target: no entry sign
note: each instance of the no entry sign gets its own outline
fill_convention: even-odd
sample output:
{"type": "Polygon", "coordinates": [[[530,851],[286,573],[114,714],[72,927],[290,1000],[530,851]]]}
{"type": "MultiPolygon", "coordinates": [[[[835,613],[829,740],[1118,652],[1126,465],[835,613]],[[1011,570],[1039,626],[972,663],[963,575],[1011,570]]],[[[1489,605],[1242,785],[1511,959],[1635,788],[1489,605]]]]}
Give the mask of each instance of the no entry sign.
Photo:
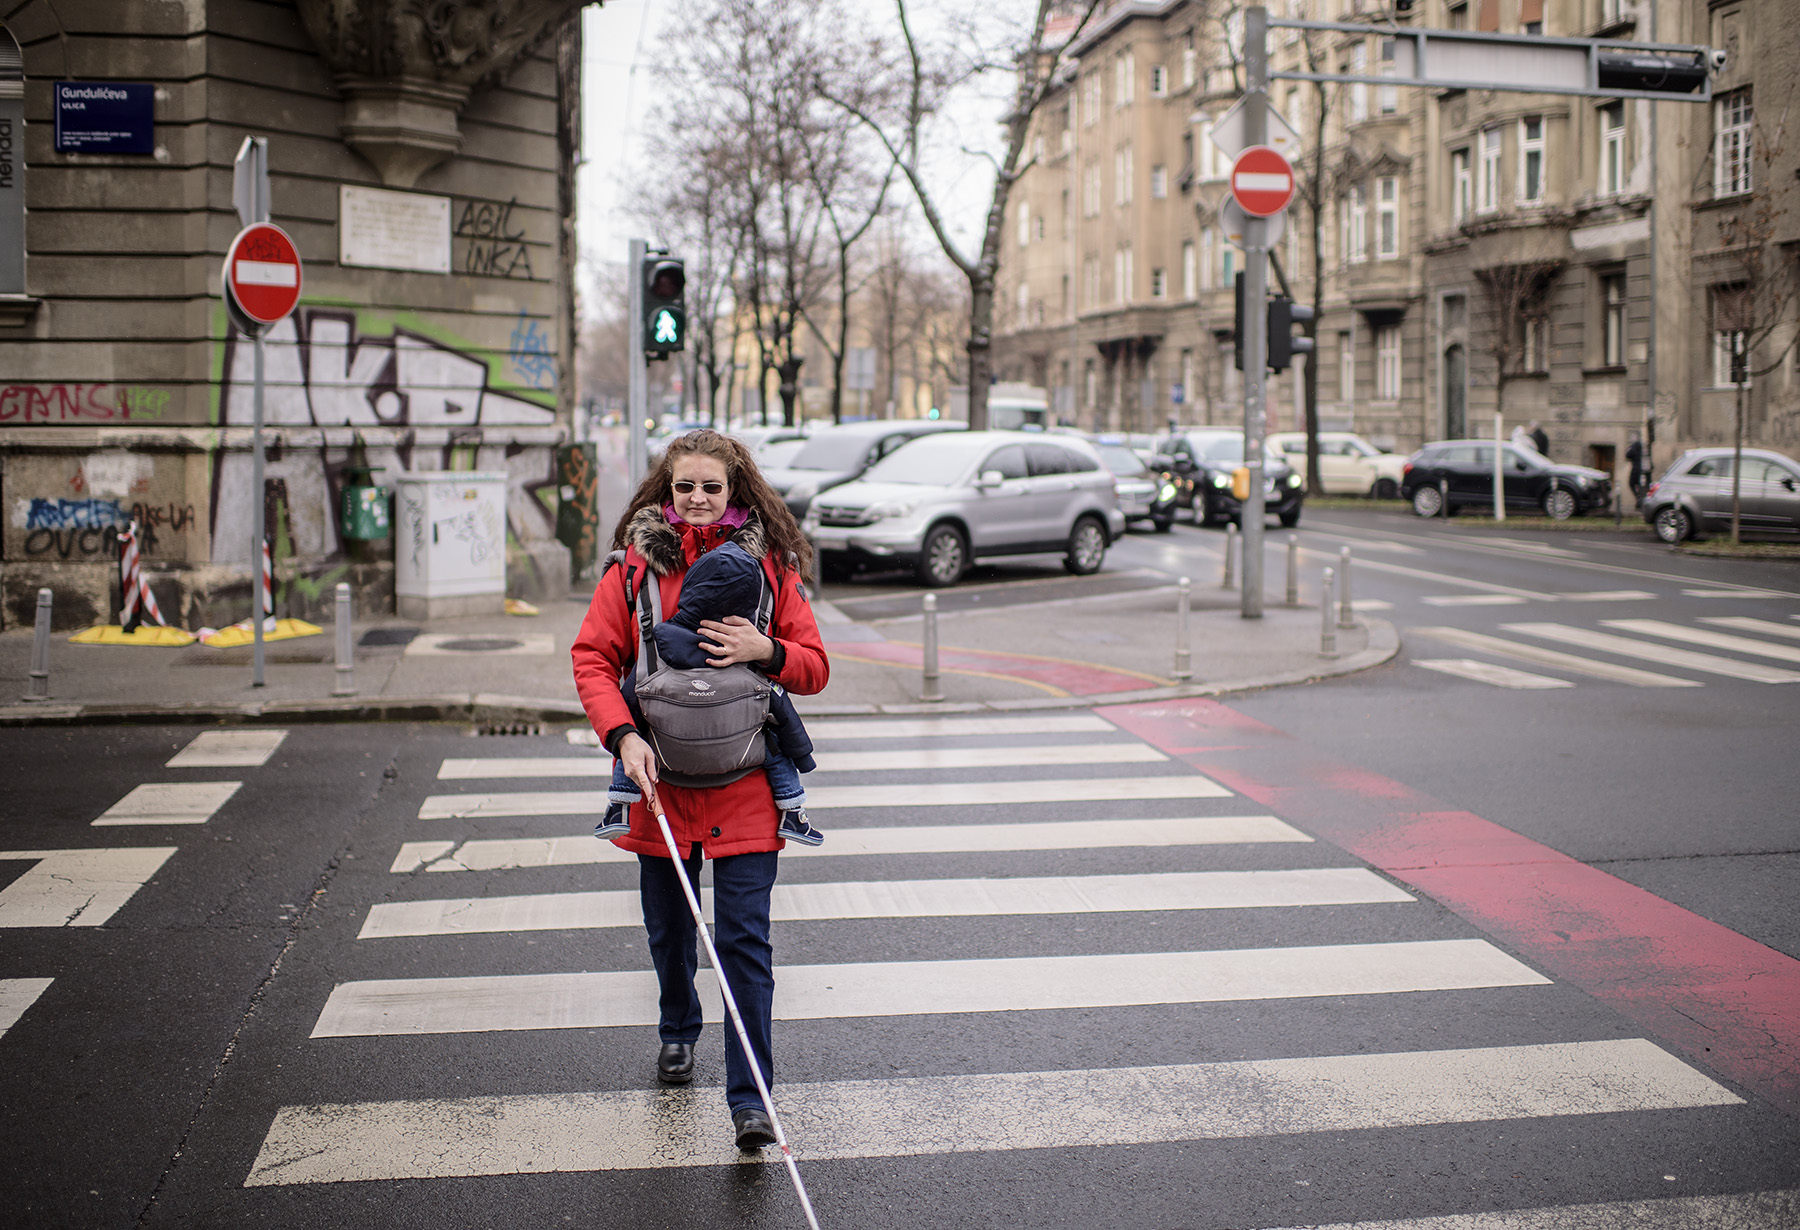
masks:
{"type": "Polygon", "coordinates": [[[1279,213],[1287,207],[1295,191],[1293,169],[1282,154],[1266,146],[1253,146],[1240,153],[1233,166],[1230,179],[1233,198],[1246,213],[1258,217],[1266,217],[1279,213]]]}
{"type": "Polygon", "coordinates": [[[297,304],[302,284],[300,259],[293,241],[282,229],[269,223],[254,223],[240,232],[228,251],[224,268],[224,280],[227,292],[246,317],[260,325],[273,324],[287,316],[297,304]]]}

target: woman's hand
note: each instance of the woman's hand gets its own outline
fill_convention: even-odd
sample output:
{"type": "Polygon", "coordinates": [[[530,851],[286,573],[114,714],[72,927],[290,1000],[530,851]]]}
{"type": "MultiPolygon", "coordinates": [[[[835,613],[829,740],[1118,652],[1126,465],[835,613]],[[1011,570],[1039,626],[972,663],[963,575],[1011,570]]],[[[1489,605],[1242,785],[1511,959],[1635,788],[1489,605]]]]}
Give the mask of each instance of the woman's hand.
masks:
{"type": "Polygon", "coordinates": [[[617,757],[626,774],[639,788],[645,798],[649,799],[653,794],[657,777],[654,753],[646,741],[634,732],[628,732],[620,738],[617,749],[617,757]]]}
{"type": "Polygon", "coordinates": [[[741,616],[733,615],[722,621],[703,620],[698,629],[711,639],[700,641],[701,648],[716,656],[707,658],[707,666],[722,667],[739,663],[762,664],[772,661],[775,651],[773,641],[758,630],[755,624],[741,616]]]}

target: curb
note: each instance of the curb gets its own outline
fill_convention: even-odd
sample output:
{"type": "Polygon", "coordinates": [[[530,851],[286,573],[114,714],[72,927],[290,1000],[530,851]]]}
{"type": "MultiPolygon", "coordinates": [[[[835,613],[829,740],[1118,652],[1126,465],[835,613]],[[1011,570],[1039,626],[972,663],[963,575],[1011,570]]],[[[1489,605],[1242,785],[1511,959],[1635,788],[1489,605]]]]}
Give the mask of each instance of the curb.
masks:
{"type": "MultiPolygon", "coordinates": [[[[118,724],[240,724],[277,721],[295,723],[412,721],[417,722],[587,722],[585,710],[576,702],[485,693],[453,693],[435,695],[231,703],[111,704],[60,704],[54,701],[0,706],[0,728],[118,724]]],[[[1113,693],[998,701],[807,706],[803,697],[794,698],[802,717],[994,713],[1076,708],[1203,697],[1306,683],[1353,674],[1383,664],[1398,654],[1400,646],[1397,630],[1390,621],[1368,619],[1369,645],[1365,650],[1337,659],[1321,659],[1313,666],[1240,680],[1156,687],[1113,693]]]]}

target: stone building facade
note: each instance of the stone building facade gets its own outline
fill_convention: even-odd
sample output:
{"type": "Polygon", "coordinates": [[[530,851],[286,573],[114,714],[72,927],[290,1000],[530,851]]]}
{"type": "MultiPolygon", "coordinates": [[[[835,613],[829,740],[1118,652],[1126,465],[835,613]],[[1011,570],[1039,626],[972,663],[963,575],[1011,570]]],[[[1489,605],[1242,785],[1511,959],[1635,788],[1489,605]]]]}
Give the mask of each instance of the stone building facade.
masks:
{"type": "MultiPolygon", "coordinates": [[[[1710,105],[1360,84],[1327,86],[1323,143],[1317,139],[1321,92],[1310,82],[1273,80],[1269,100],[1302,137],[1297,170],[1321,184],[1319,217],[1297,196],[1276,254],[1298,301],[1320,300],[1316,357],[1321,427],[1353,430],[1398,451],[1453,437],[1541,421],[1556,459],[1619,469],[1632,436],[1647,437],[1658,465],[1688,446],[1731,442],[1742,374],[1746,442],[1794,452],[1800,441],[1800,371],[1795,360],[1798,143],[1783,129],[1800,35],[1800,10],[1780,0],[1420,0],[1408,20],[1432,27],[1714,45],[1729,56],[1710,105]]],[[[1117,0],[1083,36],[1077,66],[1035,120],[1034,162],[1015,191],[996,354],[1001,376],[1061,386],[1069,420],[1098,429],[1144,429],[1165,422],[1241,422],[1241,390],[1231,366],[1231,275],[1238,260],[1219,223],[1227,165],[1209,130],[1241,93],[1231,8],[1191,0],[1117,0]]],[[[1273,66],[1380,75],[1393,56],[1372,2],[1272,4],[1272,14],[1369,23],[1368,35],[1270,31],[1273,66]]],[[[1298,380],[1291,374],[1271,382],[1270,430],[1302,426],[1298,380]]]]}
{"type": "Polygon", "coordinates": [[[506,471],[509,580],[550,590],[568,583],[568,549],[555,540],[558,449],[569,437],[573,345],[574,171],[578,149],[579,0],[477,0],[423,7],[386,0],[167,0],[98,5],[79,0],[0,0],[0,161],[11,147],[0,202],[0,627],[30,620],[37,587],[52,588],[60,627],[104,620],[117,611],[117,531],[137,519],[147,572],[170,623],[219,626],[248,613],[251,500],[263,499],[274,544],[282,614],[313,611],[336,580],[352,579],[364,609],[393,608],[393,545],[348,541],[338,503],[349,465],[383,466],[380,483],[412,469],[506,471]],[[265,490],[251,491],[252,345],[229,324],[221,295],[223,255],[241,224],[233,206],[233,163],[245,136],[267,138],[272,219],[294,238],[305,268],[300,308],[266,335],[265,490]],[[58,82],[150,85],[155,127],[146,153],[59,148],[58,82]]]}

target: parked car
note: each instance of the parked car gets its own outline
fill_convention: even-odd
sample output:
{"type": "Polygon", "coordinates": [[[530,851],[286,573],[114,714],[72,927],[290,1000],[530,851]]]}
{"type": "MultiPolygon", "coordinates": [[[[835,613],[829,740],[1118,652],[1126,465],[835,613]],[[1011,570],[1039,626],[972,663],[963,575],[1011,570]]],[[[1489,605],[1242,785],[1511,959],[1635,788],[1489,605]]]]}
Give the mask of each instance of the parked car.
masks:
{"type": "Polygon", "coordinates": [[[1120,438],[1103,436],[1091,441],[1102,463],[1114,476],[1119,507],[1127,522],[1148,521],[1159,534],[1169,532],[1173,526],[1180,490],[1169,473],[1151,467],[1139,453],[1120,438]]]}
{"type": "Polygon", "coordinates": [[[784,440],[805,440],[809,434],[805,426],[788,427],[784,425],[769,426],[757,425],[746,425],[731,430],[728,434],[742,442],[754,453],[760,451],[764,446],[784,440]]]}
{"type": "MultiPolygon", "coordinates": [[[[1464,504],[1492,508],[1494,492],[1494,442],[1464,439],[1432,442],[1407,459],[1400,494],[1411,502],[1415,513],[1423,518],[1442,514],[1447,499],[1451,513],[1464,504]]],[[[1540,509],[1545,516],[1558,521],[1611,505],[1612,481],[1604,471],[1553,462],[1535,451],[1507,445],[1503,447],[1503,498],[1507,509],[1540,509]]]]}
{"type": "MultiPolygon", "coordinates": [[[[1225,521],[1240,522],[1242,509],[1234,491],[1234,472],[1244,465],[1243,431],[1225,428],[1199,428],[1179,431],[1163,439],[1159,454],[1168,458],[1170,469],[1193,483],[1185,498],[1198,524],[1210,525],[1225,521]]],[[[1265,440],[1264,465],[1264,508],[1267,515],[1277,516],[1283,526],[1294,527],[1300,520],[1304,498],[1303,480],[1293,466],[1265,440]]]]}
{"type": "MultiPolygon", "coordinates": [[[[1386,499],[1398,498],[1405,465],[1404,458],[1380,449],[1358,435],[1345,432],[1319,432],[1318,437],[1321,484],[1326,495],[1350,495],[1386,499]]],[[[1304,432],[1270,434],[1268,439],[1271,446],[1283,454],[1304,480],[1306,473],[1306,436],[1304,432]]]]}
{"type": "MultiPolygon", "coordinates": [[[[1672,544],[1713,532],[1728,531],[1731,523],[1734,449],[1715,447],[1690,450],[1680,456],[1648,490],[1639,508],[1660,539],[1672,544]]],[[[1800,533],[1800,462],[1778,453],[1757,449],[1743,449],[1739,489],[1740,527],[1749,532],[1800,533]]]]}
{"type": "Polygon", "coordinates": [[[879,461],[859,478],[816,496],[803,526],[822,553],[823,566],[837,575],[868,567],[912,566],[927,587],[954,585],[975,559],[1054,552],[1063,555],[1066,569],[1079,576],[1099,571],[1109,545],[1125,531],[1125,519],[1118,506],[1113,476],[1090,445],[1066,435],[1021,437],[1017,432],[989,431],[933,435],[913,441],[879,461]]]}
{"type": "Polygon", "coordinates": [[[821,492],[857,478],[876,462],[917,437],[938,432],[967,430],[964,424],[920,420],[891,420],[843,424],[821,428],[810,435],[806,443],[783,468],[764,467],[764,476],[784,499],[796,518],[803,518],[812,500],[821,492]]]}

